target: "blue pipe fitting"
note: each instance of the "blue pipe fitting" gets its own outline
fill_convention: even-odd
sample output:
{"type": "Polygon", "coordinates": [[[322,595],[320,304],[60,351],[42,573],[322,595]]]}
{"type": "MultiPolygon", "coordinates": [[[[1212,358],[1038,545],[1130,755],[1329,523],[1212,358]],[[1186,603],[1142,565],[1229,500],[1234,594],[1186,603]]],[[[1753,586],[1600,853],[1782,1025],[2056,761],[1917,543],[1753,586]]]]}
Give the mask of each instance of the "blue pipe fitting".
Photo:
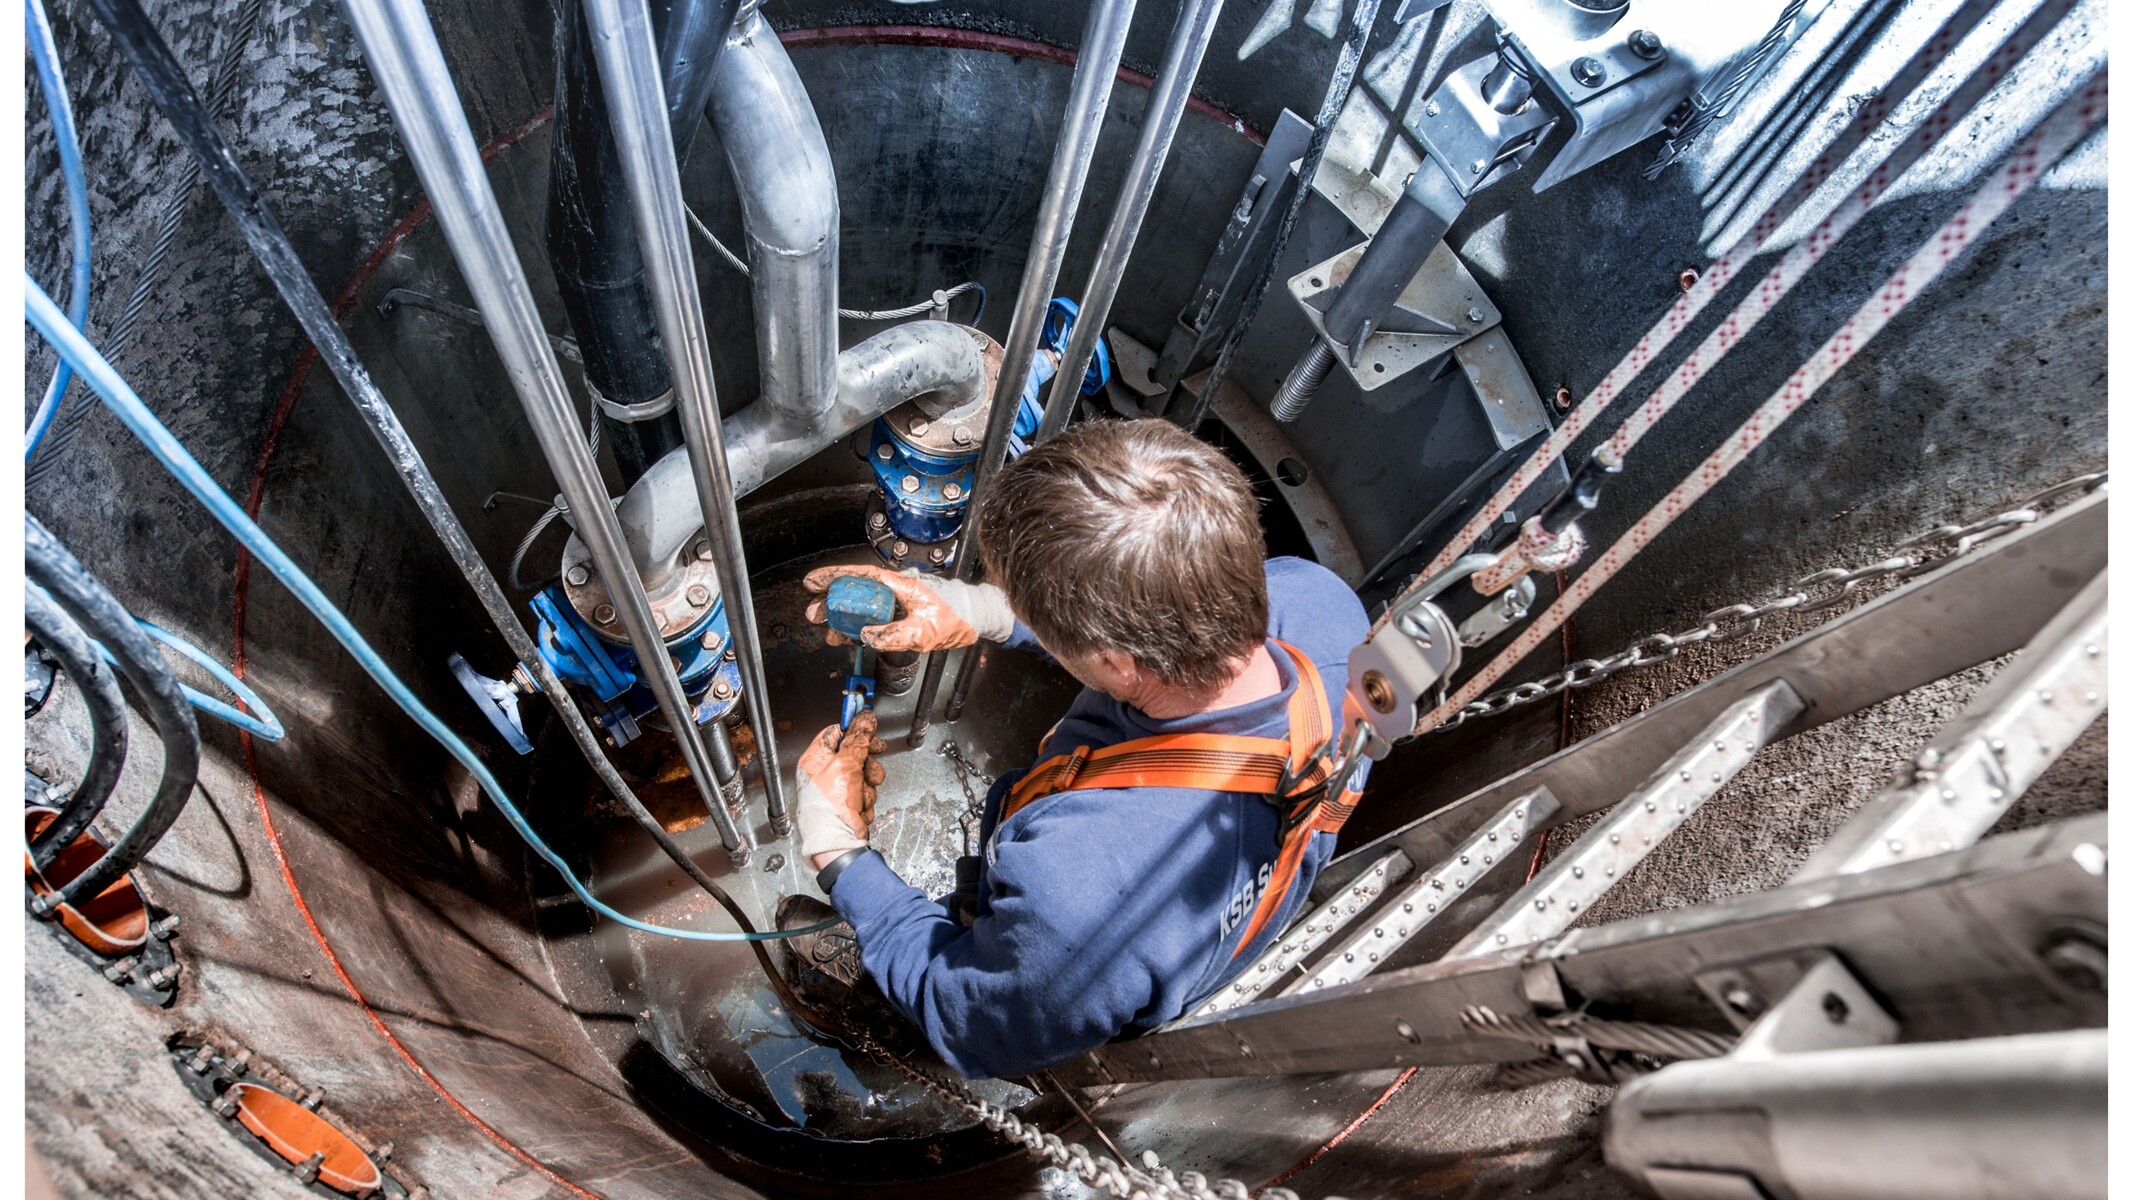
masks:
{"type": "MultiPolygon", "coordinates": [[[[607,730],[615,745],[621,746],[639,735],[638,720],[658,710],[657,699],[640,677],[634,650],[604,641],[578,614],[559,583],[537,592],[530,605],[539,619],[536,647],[560,679],[590,693],[593,719],[607,730]]],[[[696,700],[694,716],[699,725],[723,718],[736,709],[742,695],[739,667],[729,653],[730,633],[722,598],[691,628],[664,644],[675,661],[684,692],[696,700]]]]}
{"type": "MultiPolygon", "coordinates": [[[[875,476],[877,496],[869,516],[868,539],[888,565],[938,571],[952,567],[952,545],[963,523],[973,487],[984,423],[983,414],[968,414],[960,421],[929,421],[908,407],[898,409],[873,423],[867,457],[875,476]]],[[[1053,377],[1079,311],[1074,301],[1058,296],[1050,302],[1039,340],[1040,350],[1022,387],[1008,445],[1009,459],[1024,453],[1043,419],[1043,388],[1053,377]]],[[[1081,393],[1091,396],[1101,390],[1112,374],[1109,352],[1100,339],[1082,383],[1081,393]]]]}

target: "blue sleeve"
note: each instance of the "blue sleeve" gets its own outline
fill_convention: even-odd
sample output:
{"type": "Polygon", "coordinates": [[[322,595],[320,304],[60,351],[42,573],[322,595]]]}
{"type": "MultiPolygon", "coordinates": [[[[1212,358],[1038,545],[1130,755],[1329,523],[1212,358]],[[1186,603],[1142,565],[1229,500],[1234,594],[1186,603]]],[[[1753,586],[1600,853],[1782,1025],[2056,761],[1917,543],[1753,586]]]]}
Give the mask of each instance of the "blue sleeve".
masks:
{"type": "Polygon", "coordinates": [[[1068,848],[1052,844],[1044,851],[1012,837],[1001,838],[987,872],[989,909],[968,929],[898,876],[879,855],[870,851],[852,862],[834,882],[832,901],[856,932],[864,966],[891,1003],[918,1026],[944,1062],[970,1078],[1014,1078],[1040,1070],[1107,1042],[1151,1004],[1156,982],[1122,943],[1111,897],[1094,897],[1085,873],[1061,869],[1068,848]]]}

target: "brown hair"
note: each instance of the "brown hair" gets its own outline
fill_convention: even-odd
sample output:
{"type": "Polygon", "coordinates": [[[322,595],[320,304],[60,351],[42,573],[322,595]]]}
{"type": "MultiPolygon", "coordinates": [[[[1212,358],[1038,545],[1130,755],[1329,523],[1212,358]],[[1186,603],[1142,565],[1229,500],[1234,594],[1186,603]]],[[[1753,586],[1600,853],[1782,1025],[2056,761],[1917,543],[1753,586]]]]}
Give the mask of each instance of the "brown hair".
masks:
{"type": "Polygon", "coordinates": [[[1200,691],[1228,683],[1235,660],[1263,642],[1269,625],[1264,542],[1253,495],[1243,473],[1218,450],[1163,419],[1093,421],[1072,427],[1006,466],[983,492],[976,515],[982,562],[990,579],[1003,587],[1017,614],[1053,652],[1078,657],[1107,649],[1127,654],[1164,683],[1200,691]]]}

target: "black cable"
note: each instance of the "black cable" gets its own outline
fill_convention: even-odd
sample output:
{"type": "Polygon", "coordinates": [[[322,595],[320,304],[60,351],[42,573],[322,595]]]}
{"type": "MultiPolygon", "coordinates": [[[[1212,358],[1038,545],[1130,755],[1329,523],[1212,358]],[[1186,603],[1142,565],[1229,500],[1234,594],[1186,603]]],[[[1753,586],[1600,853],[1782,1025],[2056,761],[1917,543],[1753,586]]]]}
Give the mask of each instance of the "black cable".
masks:
{"type": "Polygon", "coordinates": [[[1264,261],[1243,302],[1199,396],[1179,424],[1189,432],[1198,430],[1219,388],[1229,372],[1234,353],[1257,316],[1260,306],[1273,282],[1292,231],[1310,195],[1314,179],[1330,137],[1353,88],[1355,75],[1380,6],[1379,0],[1359,0],[1348,41],[1343,44],[1298,171],[1297,189],[1276,229],[1264,261]]]}
{"type": "Polygon", "coordinates": [[[138,627],[130,613],[35,517],[25,513],[25,564],[28,575],[79,622],[85,632],[105,646],[136,689],[163,742],[163,775],[144,814],[87,870],[59,890],[33,901],[33,910],[42,916],[58,904],[75,906],[98,895],[130,871],[162,837],[186,805],[195,784],[199,761],[199,738],[193,712],[156,644],[138,627]]]}
{"type": "Polygon", "coordinates": [[[30,851],[37,869],[43,870],[90,825],[106,804],[121,774],[127,754],[128,724],[124,698],[115,673],[77,623],[38,588],[25,588],[25,625],[74,683],[88,710],[91,735],[90,762],[56,818],[31,842],[30,851]]]}

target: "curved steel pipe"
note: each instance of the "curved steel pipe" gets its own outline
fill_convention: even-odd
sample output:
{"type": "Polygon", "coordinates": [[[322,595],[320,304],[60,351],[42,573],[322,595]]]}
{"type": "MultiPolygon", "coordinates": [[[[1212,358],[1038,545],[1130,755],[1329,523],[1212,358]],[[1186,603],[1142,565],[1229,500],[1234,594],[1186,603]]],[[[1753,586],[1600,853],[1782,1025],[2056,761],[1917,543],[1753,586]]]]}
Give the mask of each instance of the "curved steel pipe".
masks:
{"type": "Polygon", "coordinates": [[[840,210],[833,164],[815,109],[783,44],[757,11],[744,11],[729,34],[713,75],[708,113],[723,145],[739,197],[748,252],[761,384],[759,403],[804,422],[829,409],[838,396],[838,274],[840,210]]]}
{"type": "MultiPolygon", "coordinates": [[[[933,320],[894,326],[837,356],[838,385],[830,409],[802,421],[760,400],[726,419],[723,428],[728,468],[737,499],[909,400],[934,396],[944,408],[959,408],[985,400],[985,369],[981,336],[965,327],[933,320]]],[[[632,558],[648,586],[658,591],[704,523],[692,485],[692,468],[686,451],[676,450],[657,462],[631,488],[616,511],[632,558]]]]}
{"type": "MultiPolygon", "coordinates": [[[[571,513],[573,523],[614,592],[614,603],[660,706],[674,732],[707,810],[736,866],[747,862],[751,845],[722,802],[698,728],[616,524],[597,465],[582,440],[577,417],[441,51],[419,0],[348,0],[347,10],[455,257],[571,513]]],[[[537,652],[526,662],[559,710],[571,705],[568,695],[537,652]]],[[[484,569],[488,590],[496,585],[484,569]]]]}
{"type": "MultiPolygon", "coordinates": [[[[1179,9],[1158,78],[1148,97],[1139,141],[1080,301],[1080,311],[1047,396],[1044,414],[1034,441],[1045,442],[1067,423],[1132,253],[1223,4],[1223,0],[1187,0],[1179,9]]],[[[975,657],[966,663],[962,674],[970,675],[977,664],[975,657]]],[[[960,709],[960,703],[952,698],[950,720],[960,709]]],[[[960,679],[956,695],[959,699],[968,691],[960,679]]]]}
{"type": "MultiPolygon", "coordinates": [[[[783,837],[791,828],[757,620],[737,512],[737,496],[726,455],[715,384],[680,187],[679,164],[668,129],[654,34],[644,0],[585,0],[629,193],[667,361],[676,389],[676,406],[703,519],[737,649],[744,696],[757,737],[769,818],[775,834],[783,837]]],[[[612,531],[617,539],[608,551],[627,559],[619,531],[605,511],[595,515],[604,535],[612,531]]],[[[625,589],[642,587],[633,566],[622,562],[628,576],[609,573],[593,548],[613,591],[616,579],[626,580],[625,589]]],[[[675,678],[663,650],[659,652],[661,681],[675,678]]],[[[684,706],[689,742],[703,753],[684,706]]],[[[629,597],[643,606],[641,589],[629,597]]],[[[755,39],[776,42],[765,32],[755,39]]]]}
{"type": "MultiPolygon", "coordinates": [[[[1063,125],[1050,168],[1004,350],[1002,366],[994,382],[992,404],[972,492],[972,504],[1004,463],[1022,388],[1034,362],[1046,312],[1063,261],[1135,6],[1134,0],[1095,0],[1089,10],[1073,73],[1063,125]]],[[[929,654],[912,718],[909,742],[916,747],[924,742],[946,663],[945,653],[929,654]]],[[[954,578],[969,579],[976,570],[975,520],[963,521],[954,552],[954,578]]]]}

